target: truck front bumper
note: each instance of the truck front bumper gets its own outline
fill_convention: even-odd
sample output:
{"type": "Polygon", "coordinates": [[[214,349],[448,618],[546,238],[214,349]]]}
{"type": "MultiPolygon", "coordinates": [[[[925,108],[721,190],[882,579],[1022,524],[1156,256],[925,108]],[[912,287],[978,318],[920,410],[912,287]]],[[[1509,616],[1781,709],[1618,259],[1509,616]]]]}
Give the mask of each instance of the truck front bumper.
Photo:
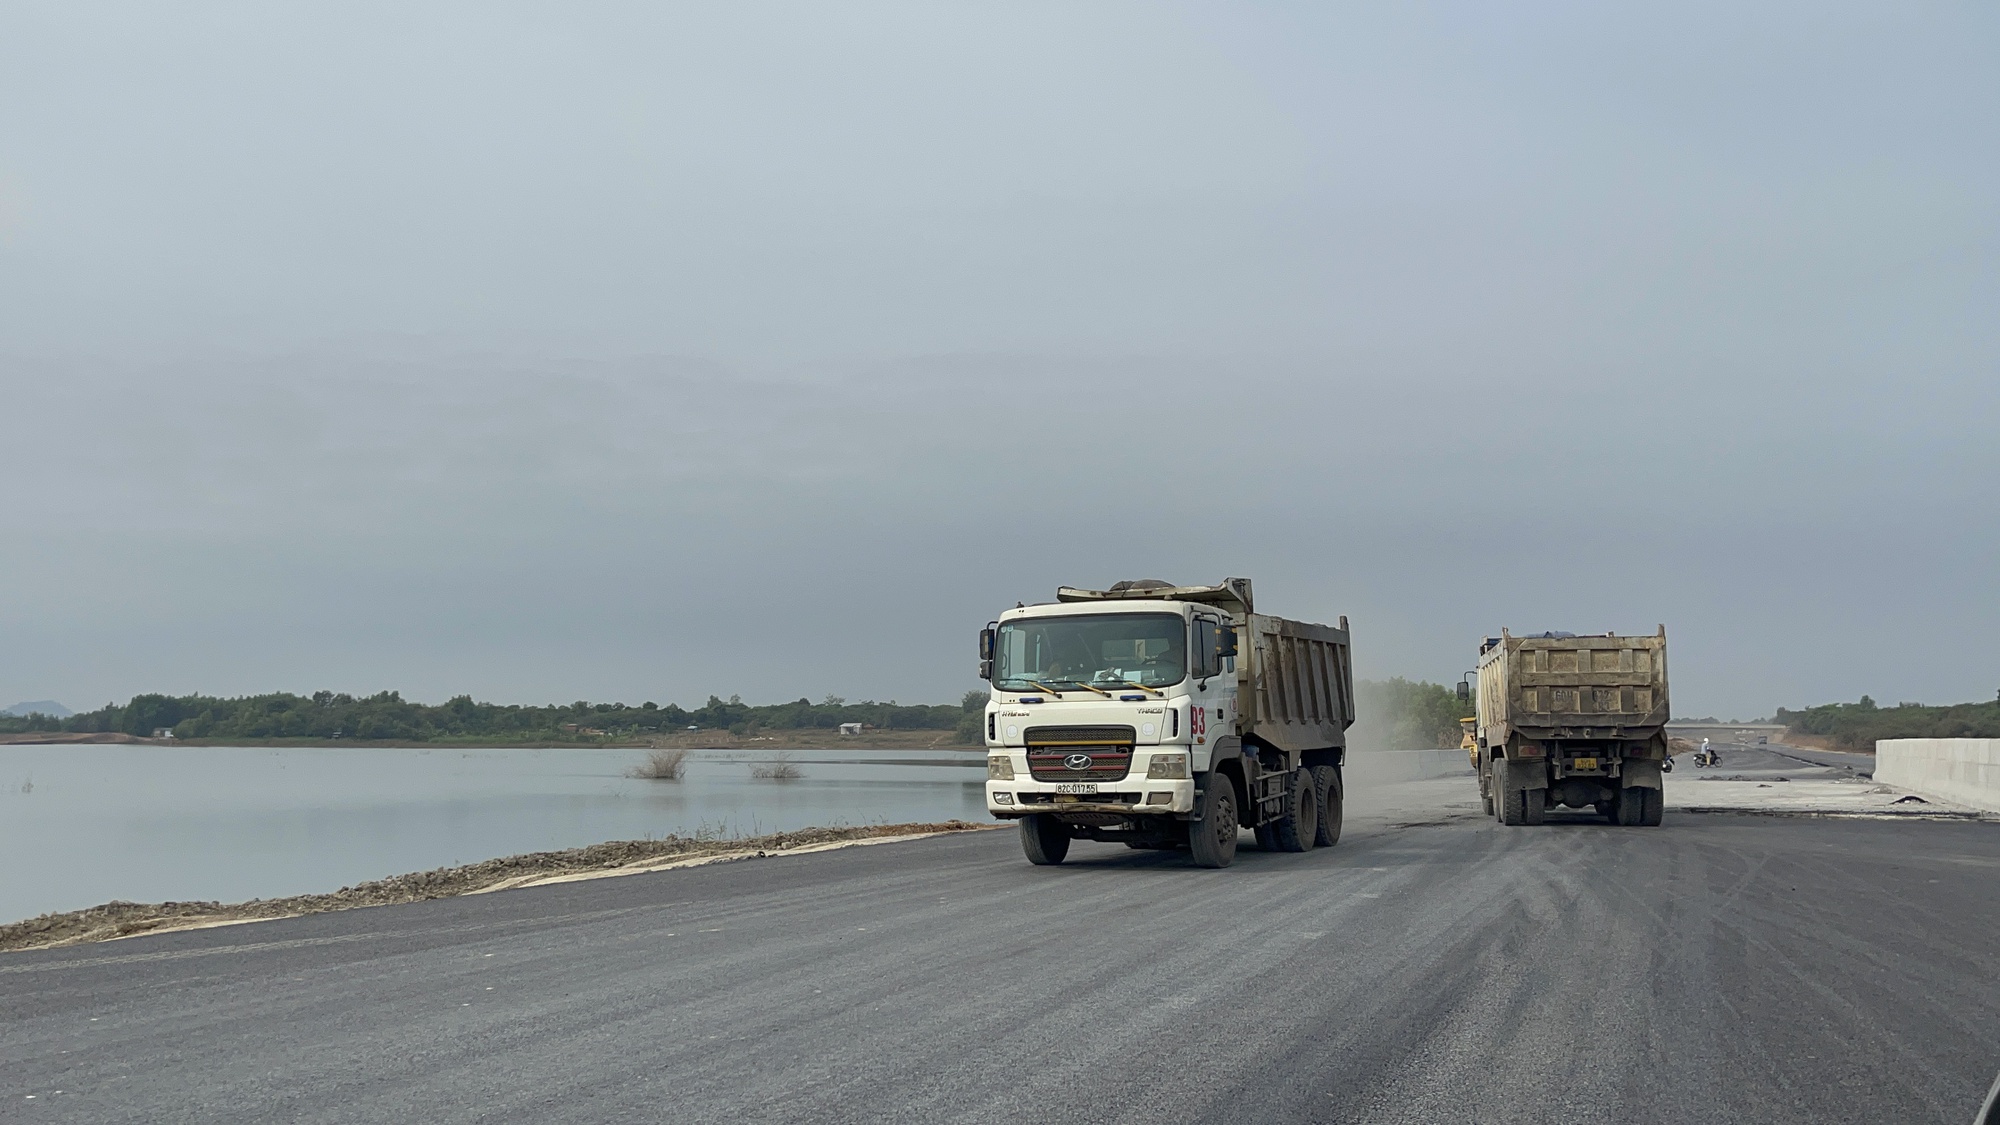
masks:
{"type": "Polygon", "coordinates": [[[987,811],[999,819],[1015,819],[1035,813],[1080,813],[1143,816],[1185,814],[1193,811],[1195,784],[1192,779],[1164,780],[1130,777],[1119,781],[1095,783],[1095,792],[1076,792],[1079,786],[1064,783],[1040,782],[1024,776],[1011,780],[990,780],[986,782],[987,811]]]}

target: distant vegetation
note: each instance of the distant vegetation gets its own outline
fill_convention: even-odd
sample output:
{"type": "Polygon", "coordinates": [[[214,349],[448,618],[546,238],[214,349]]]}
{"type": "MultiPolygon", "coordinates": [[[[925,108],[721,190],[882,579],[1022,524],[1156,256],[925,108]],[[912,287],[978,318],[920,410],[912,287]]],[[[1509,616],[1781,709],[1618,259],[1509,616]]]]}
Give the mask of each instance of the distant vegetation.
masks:
{"type": "Polygon", "coordinates": [[[1350,735],[1350,744],[1362,750],[1391,750],[1457,747],[1463,737],[1459,719],[1473,715],[1472,702],[1458,700],[1455,687],[1397,677],[1384,681],[1360,681],[1356,684],[1357,722],[1350,735]]]}
{"type": "Polygon", "coordinates": [[[1904,702],[1892,707],[1881,707],[1865,695],[1858,702],[1828,704],[1797,711],[1779,709],[1774,720],[1795,733],[1825,737],[1836,746],[1846,749],[1869,749],[1876,740],[1903,738],[2000,738],[2000,701],[1934,706],[1904,702]]]}
{"type": "MultiPolygon", "coordinates": [[[[703,706],[575,702],[568,705],[528,706],[481,703],[464,694],[439,705],[410,702],[394,691],[361,697],[326,691],[307,696],[283,693],[231,698],[150,694],[64,718],[45,714],[0,717],[0,735],[46,732],[123,733],[147,738],[163,728],[182,740],[346,739],[372,741],[499,744],[543,742],[584,743],[671,734],[692,727],[750,737],[760,731],[817,730],[833,733],[841,724],[858,723],[874,729],[952,731],[957,742],[975,746],[983,741],[983,711],[987,693],[975,689],[954,705],[911,705],[830,698],[758,706],[711,696],[703,706]]],[[[1357,683],[1358,722],[1352,741],[1366,749],[1406,749],[1457,746],[1460,738],[1458,719],[1472,712],[1456,698],[1453,687],[1400,678],[1357,683]]]]}
{"type": "Polygon", "coordinates": [[[834,730],[847,722],[887,730],[951,730],[964,742],[977,742],[985,692],[971,692],[957,705],[906,705],[869,701],[851,703],[837,697],[758,706],[711,696],[705,705],[691,710],[675,705],[576,702],[568,705],[526,706],[480,703],[463,694],[437,706],[410,702],[394,691],[362,697],[324,691],[308,696],[281,693],[235,698],[146,694],[93,711],[62,717],[39,714],[0,717],[0,734],[40,732],[100,733],[117,732],[145,737],[165,728],[180,740],[350,739],[407,742],[585,742],[671,733],[693,727],[745,735],[761,730],[834,730]]]}

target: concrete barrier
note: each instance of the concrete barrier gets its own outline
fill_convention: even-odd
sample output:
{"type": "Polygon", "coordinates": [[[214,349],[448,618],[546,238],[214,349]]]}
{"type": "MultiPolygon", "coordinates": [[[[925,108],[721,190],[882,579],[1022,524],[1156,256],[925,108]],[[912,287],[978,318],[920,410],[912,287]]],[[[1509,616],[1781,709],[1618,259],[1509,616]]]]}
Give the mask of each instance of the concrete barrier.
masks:
{"type": "Polygon", "coordinates": [[[1923,795],[1986,810],[2000,811],[2000,739],[1886,739],[1877,742],[1874,780],[1923,795]]]}
{"type": "Polygon", "coordinates": [[[1449,749],[1390,751],[1352,751],[1346,756],[1344,772],[1347,783],[1380,784],[1464,775],[1469,777],[1473,773],[1465,750],[1449,749]]]}

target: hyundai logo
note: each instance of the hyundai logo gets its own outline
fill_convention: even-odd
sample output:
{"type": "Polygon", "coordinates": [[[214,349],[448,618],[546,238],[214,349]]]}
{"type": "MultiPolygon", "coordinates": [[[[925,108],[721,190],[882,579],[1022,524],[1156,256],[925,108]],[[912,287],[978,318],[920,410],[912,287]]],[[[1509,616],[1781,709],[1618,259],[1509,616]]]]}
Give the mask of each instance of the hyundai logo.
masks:
{"type": "Polygon", "coordinates": [[[1082,753],[1075,753],[1067,756],[1064,760],[1064,764],[1067,769],[1075,771],[1087,770],[1092,766],[1093,760],[1090,755],[1082,753]]]}

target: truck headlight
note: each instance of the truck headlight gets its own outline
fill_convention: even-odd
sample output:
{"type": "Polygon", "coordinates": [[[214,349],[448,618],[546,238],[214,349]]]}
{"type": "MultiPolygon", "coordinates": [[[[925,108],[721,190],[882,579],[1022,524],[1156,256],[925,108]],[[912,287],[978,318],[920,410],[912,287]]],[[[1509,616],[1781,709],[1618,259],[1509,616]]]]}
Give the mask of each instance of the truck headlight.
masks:
{"type": "Polygon", "coordinates": [[[1157,753],[1151,756],[1146,777],[1150,780],[1176,780],[1189,778],[1188,755],[1184,753],[1157,753]]]}
{"type": "Polygon", "coordinates": [[[1010,756],[1003,754],[989,755],[988,762],[988,780],[1012,781],[1015,777],[1010,756]]]}

